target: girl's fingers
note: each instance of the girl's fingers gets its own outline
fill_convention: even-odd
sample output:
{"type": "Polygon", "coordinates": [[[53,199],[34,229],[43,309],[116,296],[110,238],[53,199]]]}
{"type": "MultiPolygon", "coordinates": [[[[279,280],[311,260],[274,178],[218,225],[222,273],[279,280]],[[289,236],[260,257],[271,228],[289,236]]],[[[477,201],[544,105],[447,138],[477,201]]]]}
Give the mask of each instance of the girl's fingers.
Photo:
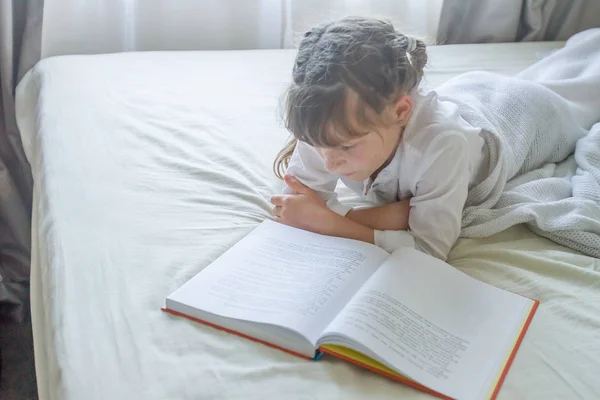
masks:
{"type": "Polygon", "coordinates": [[[281,217],[282,206],[274,206],[273,209],[273,214],[277,217],[281,217]]]}
{"type": "Polygon", "coordinates": [[[284,196],[278,195],[271,197],[271,204],[272,204],[276,206],[281,206],[283,201],[284,196]]]}

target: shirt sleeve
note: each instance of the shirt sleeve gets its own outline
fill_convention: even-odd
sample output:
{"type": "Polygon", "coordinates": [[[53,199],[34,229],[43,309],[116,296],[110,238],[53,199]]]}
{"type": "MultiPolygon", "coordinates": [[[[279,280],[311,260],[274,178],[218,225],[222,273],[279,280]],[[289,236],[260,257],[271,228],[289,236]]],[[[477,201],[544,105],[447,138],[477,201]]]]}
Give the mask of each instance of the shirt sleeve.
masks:
{"type": "Polygon", "coordinates": [[[431,143],[424,154],[417,172],[418,179],[409,214],[409,229],[405,231],[375,231],[375,244],[390,252],[402,246],[409,246],[441,259],[445,260],[452,247],[460,235],[463,208],[467,197],[470,178],[469,163],[469,153],[466,140],[463,136],[451,133],[438,136],[431,143]]]}
{"type": "MultiPolygon", "coordinates": [[[[345,216],[352,208],[352,207],[341,204],[338,199],[335,189],[339,180],[339,176],[327,170],[323,160],[315,148],[301,141],[298,141],[289,163],[286,173],[292,175],[302,183],[314,190],[323,198],[330,209],[340,215],[345,216]]],[[[284,183],[283,194],[290,194],[294,192],[284,183]]]]}

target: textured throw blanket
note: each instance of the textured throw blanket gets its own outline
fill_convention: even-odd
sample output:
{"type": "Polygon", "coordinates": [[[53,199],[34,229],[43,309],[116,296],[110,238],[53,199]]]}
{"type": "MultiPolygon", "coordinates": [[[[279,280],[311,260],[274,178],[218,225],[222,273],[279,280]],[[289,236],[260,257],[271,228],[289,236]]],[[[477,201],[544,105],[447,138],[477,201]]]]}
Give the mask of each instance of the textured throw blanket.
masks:
{"type": "Polygon", "coordinates": [[[574,35],[564,47],[538,62],[515,77],[508,77],[482,72],[468,73],[451,80],[437,90],[442,100],[447,99],[459,104],[460,114],[472,125],[482,128],[488,152],[483,166],[487,169],[486,178],[471,189],[463,212],[462,237],[481,237],[488,236],[520,223],[525,223],[535,232],[558,243],[595,257],[600,257],[600,28],[574,35]]]}

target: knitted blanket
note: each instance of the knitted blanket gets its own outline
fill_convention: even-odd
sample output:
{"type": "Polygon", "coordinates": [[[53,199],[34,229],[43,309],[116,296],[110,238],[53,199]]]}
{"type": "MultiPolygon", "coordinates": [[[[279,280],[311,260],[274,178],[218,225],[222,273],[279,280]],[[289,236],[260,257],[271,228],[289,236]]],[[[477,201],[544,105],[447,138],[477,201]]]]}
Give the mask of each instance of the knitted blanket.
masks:
{"type": "Polygon", "coordinates": [[[593,29],[576,35],[569,39],[564,47],[541,60],[515,77],[508,77],[485,72],[466,73],[453,79],[436,90],[442,100],[447,99],[458,104],[461,116],[474,126],[482,128],[487,152],[483,166],[487,171],[484,179],[470,190],[463,213],[461,237],[486,237],[520,223],[526,223],[532,231],[563,245],[595,257],[600,257],[600,29],[593,29]]]}

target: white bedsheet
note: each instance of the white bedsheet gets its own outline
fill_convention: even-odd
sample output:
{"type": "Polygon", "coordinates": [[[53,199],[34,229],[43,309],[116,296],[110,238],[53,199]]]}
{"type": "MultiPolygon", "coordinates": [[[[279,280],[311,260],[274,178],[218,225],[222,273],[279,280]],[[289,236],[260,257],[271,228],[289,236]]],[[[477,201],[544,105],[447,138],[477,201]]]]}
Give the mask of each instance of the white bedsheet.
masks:
{"type": "MultiPolygon", "coordinates": [[[[18,95],[18,120],[35,181],[33,218],[32,307],[39,399],[255,399],[291,397],[297,399],[327,398],[356,399],[427,398],[431,397],[344,362],[325,358],[317,364],[159,311],[165,297],[226,250],[270,213],[269,196],[280,187],[270,170],[273,157],[287,137],[278,119],[277,103],[291,70],[293,51],[276,51],[156,53],[61,57],[44,60],[20,83],[18,95]]],[[[540,300],[541,305],[498,398],[507,399],[596,398],[600,392],[600,262],[565,249],[518,227],[484,240],[461,240],[449,257],[454,265],[479,279],[540,300]]],[[[425,84],[433,87],[459,72],[479,68],[512,74],[536,60],[536,55],[554,48],[555,44],[449,46],[430,49],[431,67],[425,84]]]]}

